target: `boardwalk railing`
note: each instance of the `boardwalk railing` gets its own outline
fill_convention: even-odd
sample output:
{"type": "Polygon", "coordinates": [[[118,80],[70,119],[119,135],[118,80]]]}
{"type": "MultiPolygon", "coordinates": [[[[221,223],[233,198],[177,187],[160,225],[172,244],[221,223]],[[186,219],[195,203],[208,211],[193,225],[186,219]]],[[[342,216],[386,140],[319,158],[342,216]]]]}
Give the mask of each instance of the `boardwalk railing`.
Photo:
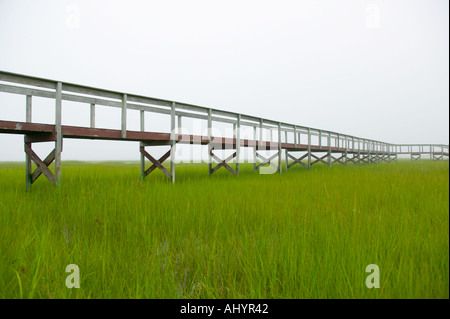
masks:
{"type": "Polygon", "coordinates": [[[282,150],[285,151],[285,165],[286,170],[296,164],[309,168],[314,164],[323,163],[330,166],[337,162],[344,165],[350,162],[357,164],[365,163],[369,164],[397,160],[398,155],[409,155],[413,161],[426,157],[433,160],[448,160],[449,146],[441,144],[393,144],[336,132],[276,121],[252,116],[184,103],[56,81],[0,71],[0,92],[12,93],[25,96],[26,114],[25,122],[0,120],[0,133],[25,134],[24,144],[26,156],[27,189],[42,173],[52,184],[61,185],[61,154],[63,147],[63,138],[140,141],[141,167],[141,175],[143,179],[157,168],[175,182],[175,148],[177,144],[195,144],[208,145],[209,167],[210,175],[222,166],[235,175],[239,175],[240,151],[241,147],[253,148],[255,162],[254,169],[267,169],[267,163],[272,170],[282,173],[282,150]],[[90,122],[88,127],[62,125],[63,100],[90,104],[90,122]],[[34,123],[32,119],[32,105],[33,97],[40,97],[55,100],[55,124],[34,123]],[[96,105],[121,109],[121,129],[96,128],[96,105]],[[145,131],[145,116],[146,112],[170,115],[170,133],[145,131]],[[207,121],[208,129],[207,136],[186,134],[182,134],[182,118],[198,119],[207,121]],[[233,124],[233,138],[212,136],[213,122],[233,124]],[[43,160],[33,151],[32,144],[38,142],[55,142],[55,149],[43,160]],[[140,112],[140,131],[134,131],[127,128],[127,110],[136,110],[140,112]],[[155,159],[145,148],[157,145],[167,145],[171,148],[160,159],[155,159]],[[244,125],[253,129],[253,139],[241,139],[241,129],[244,125]],[[213,151],[223,149],[236,150],[233,154],[225,159],[219,158],[213,151]],[[276,151],[267,158],[257,151],[276,151]],[[170,172],[162,163],[170,157],[170,172]],[[38,166],[35,171],[31,173],[31,160],[38,166]],[[51,172],[48,166],[55,161],[55,172],[51,172]],[[145,169],[146,157],[153,165],[145,169]],[[228,163],[235,161],[234,170],[228,163]],[[300,153],[297,158],[293,153],[300,153]],[[270,135],[269,139],[264,137],[270,135]]]}

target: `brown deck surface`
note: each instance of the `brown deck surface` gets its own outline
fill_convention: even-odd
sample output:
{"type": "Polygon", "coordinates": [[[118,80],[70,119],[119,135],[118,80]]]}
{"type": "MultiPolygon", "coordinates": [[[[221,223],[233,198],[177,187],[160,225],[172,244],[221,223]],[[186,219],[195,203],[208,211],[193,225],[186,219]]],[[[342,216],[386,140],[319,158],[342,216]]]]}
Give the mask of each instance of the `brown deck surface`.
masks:
{"type": "MultiPolygon", "coordinates": [[[[170,133],[155,132],[129,131],[126,132],[126,138],[122,138],[120,129],[105,129],[63,125],[61,129],[63,138],[90,139],[128,141],[138,141],[146,143],[149,145],[169,144],[170,140],[170,133]]],[[[30,123],[14,121],[6,121],[0,120],[0,133],[17,134],[29,135],[30,136],[46,133],[50,134],[55,132],[55,125],[49,124],[30,123]]],[[[264,141],[260,142],[256,140],[245,139],[241,139],[241,146],[246,147],[256,147],[260,150],[274,150],[278,149],[278,142],[274,142],[264,141]]],[[[204,145],[208,144],[208,136],[194,135],[176,134],[176,139],[178,143],[187,144],[200,144],[204,145]]],[[[236,141],[234,138],[212,137],[212,144],[219,146],[215,148],[228,148],[233,149],[236,145],[236,141]]],[[[308,144],[281,143],[281,147],[290,151],[308,151],[308,144]]],[[[311,145],[311,151],[318,152],[327,152],[330,148],[326,146],[311,145]]],[[[331,147],[331,151],[335,153],[341,153],[345,152],[345,148],[331,147]]],[[[357,150],[348,149],[347,154],[358,153],[357,150]]],[[[414,152],[413,155],[426,154],[431,154],[428,152],[418,153],[414,152]]],[[[384,154],[384,152],[376,152],[372,151],[371,154],[384,154]]],[[[396,154],[409,154],[411,153],[399,152],[396,154]]],[[[436,152],[435,155],[442,155],[441,152],[436,152]]],[[[360,150],[360,154],[368,153],[360,150]]],[[[448,157],[448,153],[442,154],[448,157]]]]}

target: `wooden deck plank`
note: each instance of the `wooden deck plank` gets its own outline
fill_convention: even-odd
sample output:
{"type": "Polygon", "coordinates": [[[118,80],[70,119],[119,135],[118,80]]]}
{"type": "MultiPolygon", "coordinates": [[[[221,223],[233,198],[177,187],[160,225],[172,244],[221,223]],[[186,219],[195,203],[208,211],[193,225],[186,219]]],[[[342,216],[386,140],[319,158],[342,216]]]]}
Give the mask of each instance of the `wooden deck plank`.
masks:
{"type": "MultiPolygon", "coordinates": [[[[133,141],[147,142],[151,144],[157,142],[170,142],[170,133],[158,132],[132,131],[126,131],[126,138],[122,138],[122,129],[110,129],[61,125],[61,130],[64,138],[104,140],[133,141]]],[[[54,124],[32,123],[0,120],[0,133],[29,135],[47,133],[54,133],[56,128],[54,124]]],[[[257,150],[278,150],[278,142],[265,141],[246,139],[240,139],[240,145],[244,147],[256,147],[257,150]]],[[[181,134],[175,134],[177,143],[186,144],[195,144],[208,145],[208,136],[181,134]]],[[[220,137],[211,137],[211,144],[216,149],[236,149],[236,138],[220,137]]],[[[330,148],[332,153],[343,153],[347,150],[342,147],[331,147],[327,146],[311,145],[310,150],[317,153],[324,152],[329,152],[330,148]]],[[[281,148],[290,151],[308,151],[308,144],[281,143],[281,148]]],[[[448,156],[448,152],[435,152],[426,151],[422,152],[412,152],[414,155],[423,154],[441,155],[448,156]]],[[[369,154],[367,150],[348,149],[347,154],[369,154]]],[[[373,155],[386,155],[387,153],[383,151],[375,151],[373,150],[369,152],[373,155]]],[[[411,152],[391,152],[391,154],[406,155],[410,155],[411,152]]]]}

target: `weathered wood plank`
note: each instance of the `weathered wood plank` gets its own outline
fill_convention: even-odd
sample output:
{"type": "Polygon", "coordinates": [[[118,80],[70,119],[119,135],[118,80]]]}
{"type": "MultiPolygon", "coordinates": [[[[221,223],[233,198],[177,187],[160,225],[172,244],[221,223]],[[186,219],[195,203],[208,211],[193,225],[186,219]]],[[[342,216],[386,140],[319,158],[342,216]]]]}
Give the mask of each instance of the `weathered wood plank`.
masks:
{"type": "MultiPolygon", "coordinates": [[[[157,160],[153,157],[147,152],[143,149],[141,147],[141,150],[140,150],[143,155],[153,163],[153,165],[160,169],[170,180],[171,178],[171,173],[157,160]]],[[[170,156],[170,152],[169,150],[169,154],[170,156]]],[[[151,172],[150,170],[149,174],[151,172]]]]}
{"type": "Polygon", "coordinates": [[[56,177],[39,157],[31,148],[31,146],[27,143],[25,143],[25,151],[27,154],[40,170],[44,176],[46,176],[49,181],[54,185],[56,184],[56,177]]]}
{"type": "MultiPolygon", "coordinates": [[[[48,168],[51,164],[55,159],[56,150],[54,148],[53,150],[44,160],[43,162],[48,168]]],[[[31,183],[34,183],[37,179],[42,173],[42,170],[39,168],[41,167],[37,167],[35,171],[32,174],[31,179],[31,183]]]]}

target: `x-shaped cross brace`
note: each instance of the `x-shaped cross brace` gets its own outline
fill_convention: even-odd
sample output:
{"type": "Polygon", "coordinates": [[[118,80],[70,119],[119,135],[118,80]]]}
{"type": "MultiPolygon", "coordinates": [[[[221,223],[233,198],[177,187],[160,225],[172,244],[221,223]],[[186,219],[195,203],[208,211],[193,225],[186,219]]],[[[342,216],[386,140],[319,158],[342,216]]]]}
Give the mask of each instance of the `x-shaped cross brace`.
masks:
{"type": "Polygon", "coordinates": [[[144,146],[140,146],[140,151],[145,157],[151,161],[153,165],[148,168],[144,173],[144,177],[149,175],[151,172],[157,168],[163,172],[169,179],[172,179],[172,173],[167,170],[162,164],[170,155],[171,153],[171,149],[168,151],[158,160],[153,157],[146,151],[144,146]]]}
{"type": "Polygon", "coordinates": [[[256,157],[260,158],[262,160],[260,164],[256,166],[256,169],[261,168],[259,167],[263,166],[268,163],[269,164],[273,167],[277,169],[279,168],[271,161],[274,159],[279,156],[278,152],[274,154],[267,159],[263,156],[257,153],[255,153],[256,155],[256,157]]]}
{"type": "Polygon", "coordinates": [[[370,164],[370,155],[363,155],[362,158],[359,159],[359,162],[366,163],[366,164],[370,164]]]}
{"type": "Polygon", "coordinates": [[[346,156],[344,153],[343,155],[336,159],[335,159],[334,163],[335,162],[339,163],[345,166],[346,164],[345,160],[346,156]]]}
{"type": "Polygon", "coordinates": [[[356,154],[356,157],[354,153],[353,156],[348,158],[348,160],[347,158],[348,162],[353,162],[351,163],[358,164],[360,160],[360,159],[356,154]]]}
{"type": "Polygon", "coordinates": [[[311,162],[311,166],[317,163],[321,162],[327,165],[329,164],[324,160],[324,159],[329,156],[332,156],[328,154],[328,153],[319,158],[319,157],[311,153],[311,156],[316,159],[315,161],[311,162]]]}
{"type": "Polygon", "coordinates": [[[210,173],[211,174],[218,170],[219,168],[223,167],[228,170],[228,171],[234,175],[237,175],[237,172],[228,165],[227,163],[237,156],[237,152],[235,152],[223,160],[221,159],[213,153],[214,147],[210,147],[209,152],[210,157],[219,163],[213,168],[211,168],[210,173]]]}
{"type": "Polygon", "coordinates": [[[378,161],[379,157],[378,155],[373,155],[371,156],[373,157],[369,158],[370,163],[376,163],[378,161]]]}
{"type": "Polygon", "coordinates": [[[288,168],[291,168],[293,165],[298,164],[302,165],[303,167],[308,168],[308,165],[307,165],[301,161],[308,156],[308,153],[305,154],[299,158],[298,159],[291,155],[292,154],[287,153],[288,157],[292,159],[293,161],[292,163],[288,164],[288,168]]]}
{"type": "Polygon", "coordinates": [[[36,181],[38,177],[42,174],[54,185],[56,184],[56,176],[50,171],[49,167],[51,163],[55,160],[55,149],[42,161],[37,154],[33,151],[31,147],[31,143],[25,143],[25,151],[31,160],[35,163],[37,167],[31,176],[27,176],[32,184],[36,181]]]}

